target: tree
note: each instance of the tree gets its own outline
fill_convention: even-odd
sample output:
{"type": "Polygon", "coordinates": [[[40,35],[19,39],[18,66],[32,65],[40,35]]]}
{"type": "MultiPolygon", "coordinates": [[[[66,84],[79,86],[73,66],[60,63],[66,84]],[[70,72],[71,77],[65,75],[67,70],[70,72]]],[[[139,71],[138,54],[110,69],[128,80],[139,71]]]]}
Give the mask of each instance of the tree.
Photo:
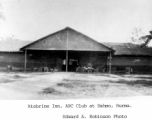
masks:
{"type": "Polygon", "coordinates": [[[141,28],[134,28],[132,32],[132,35],[130,36],[132,36],[130,40],[132,42],[136,44],[138,44],[142,47],[147,47],[149,43],[152,39],[152,31],[149,31],[150,35],[146,35],[143,33],[141,28]]]}
{"type": "Polygon", "coordinates": [[[143,34],[145,33],[143,33],[141,28],[134,28],[131,33],[131,39],[130,37],[129,41],[135,44],[143,44],[143,41],[139,40],[140,37],[145,35],[143,34]]]}
{"type": "Polygon", "coordinates": [[[149,31],[150,35],[146,35],[139,38],[139,40],[145,41],[143,42],[145,43],[141,44],[141,47],[146,47],[152,39],[152,31],[149,31]]]}

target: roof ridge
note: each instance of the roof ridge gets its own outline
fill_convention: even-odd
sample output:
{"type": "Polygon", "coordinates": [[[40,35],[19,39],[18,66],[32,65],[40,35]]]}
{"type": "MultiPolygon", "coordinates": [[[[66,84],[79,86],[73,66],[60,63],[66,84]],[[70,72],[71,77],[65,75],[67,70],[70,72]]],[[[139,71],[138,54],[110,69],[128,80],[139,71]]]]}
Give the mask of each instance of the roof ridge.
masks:
{"type": "Polygon", "coordinates": [[[99,44],[105,47],[105,48],[110,50],[111,51],[115,51],[113,49],[97,41],[95,41],[95,40],[80,32],[74,29],[69,27],[65,27],[64,29],[59,30],[56,32],[50,34],[37,40],[36,40],[33,42],[27,45],[22,47],[21,49],[20,47],[20,50],[24,50],[28,47],[36,43],[45,39],[46,38],[51,37],[51,36],[63,31],[68,30],[74,31],[76,33],[81,35],[86,38],[88,38],[84,40],[88,41],[89,40],[90,41],[91,39],[91,41],[99,44]]]}

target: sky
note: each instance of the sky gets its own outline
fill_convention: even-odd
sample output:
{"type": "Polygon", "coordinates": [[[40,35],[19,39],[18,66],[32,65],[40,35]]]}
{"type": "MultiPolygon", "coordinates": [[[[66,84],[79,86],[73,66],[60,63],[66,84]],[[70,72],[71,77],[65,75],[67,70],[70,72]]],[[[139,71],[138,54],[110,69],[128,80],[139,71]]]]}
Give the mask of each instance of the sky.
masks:
{"type": "Polygon", "coordinates": [[[152,7],[152,0],[0,0],[1,7],[0,10],[5,15],[5,20],[0,20],[0,37],[3,38],[10,36],[21,40],[25,40],[34,41],[47,35],[53,33],[66,27],[70,27],[96,40],[100,42],[128,42],[133,35],[134,31],[136,33],[135,28],[142,30],[138,33],[144,35],[149,34],[150,29],[152,31],[152,13],[151,15],[152,7]]]}

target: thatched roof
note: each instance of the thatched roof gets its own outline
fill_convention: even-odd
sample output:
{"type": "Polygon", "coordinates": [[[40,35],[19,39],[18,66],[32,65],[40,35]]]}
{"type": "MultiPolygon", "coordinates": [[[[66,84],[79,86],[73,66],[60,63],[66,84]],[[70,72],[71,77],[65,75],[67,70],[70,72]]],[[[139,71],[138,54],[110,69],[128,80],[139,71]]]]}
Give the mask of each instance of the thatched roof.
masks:
{"type": "Polygon", "coordinates": [[[80,51],[101,51],[108,52],[113,51],[112,49],[100,43],[85,35],[75,30],[68,27],[64,29],[49,35],[29,44],[28,45],[21,48],[20,50],[63,50],[80,51]]]}

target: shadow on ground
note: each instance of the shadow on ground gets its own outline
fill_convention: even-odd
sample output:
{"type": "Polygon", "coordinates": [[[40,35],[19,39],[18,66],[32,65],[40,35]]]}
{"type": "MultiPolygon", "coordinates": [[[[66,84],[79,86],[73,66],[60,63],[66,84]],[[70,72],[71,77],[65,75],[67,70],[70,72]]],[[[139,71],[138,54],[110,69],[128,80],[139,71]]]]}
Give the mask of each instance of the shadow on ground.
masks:
{"type": "Polygon", "coordinates": [[[117,81],[108,81],[111,83],[116,83],[130,85],[134,86],[137,85],[135,86],[141,85],[145,87],[149,87],[152,86],[152,81],[144,80],[137,80],[131,81],[123,80],[124,79],[117,81]]]}

